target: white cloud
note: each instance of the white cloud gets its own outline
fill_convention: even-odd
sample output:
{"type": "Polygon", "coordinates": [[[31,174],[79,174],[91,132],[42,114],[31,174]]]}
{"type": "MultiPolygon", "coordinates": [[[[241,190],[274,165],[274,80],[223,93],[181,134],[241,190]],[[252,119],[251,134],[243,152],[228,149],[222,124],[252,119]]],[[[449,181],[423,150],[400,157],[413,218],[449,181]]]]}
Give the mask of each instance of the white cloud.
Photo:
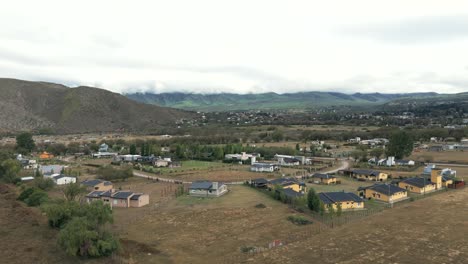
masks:
{"type": "Polygon", "coordinates": [[[465,1],[330,1],[221,1],[217,0],[183,1],[85,1],[72,2],[64,1],[11,1],[3,4],[0,15],[0,76],[32,80],[54,81],[70,85],[92,85],[118,92],[143,91],[169,92],[174,91],[213,93],[218,92],[252,93],[273,91],[280,93],[317,90],[352,92],[409,92],[430,91],[455,93],[466,91],[466,74],[468,55],[465,51],[468,41],[466,14],[460,12],[467,9],[468,5],[465,1]]]}

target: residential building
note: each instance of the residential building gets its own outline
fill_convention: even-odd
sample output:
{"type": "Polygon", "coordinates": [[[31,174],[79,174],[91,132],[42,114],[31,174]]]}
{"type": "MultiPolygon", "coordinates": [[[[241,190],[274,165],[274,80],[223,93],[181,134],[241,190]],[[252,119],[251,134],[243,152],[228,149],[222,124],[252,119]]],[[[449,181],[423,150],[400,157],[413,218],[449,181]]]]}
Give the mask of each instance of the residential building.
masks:
{"type": "Polygon", "coordinates": [[[100,191],[106,191],[111,190],[113,189],[113,185],[112,182],[98,179],[94,179],[90,180],[86,180],[80,183],[84,186],[89,190],[100,191]]]}
{"type": "Polygon", "coordinates": [[[368,199],[374,199],[382,201],[391,203],[396,202],[403,200],[407,198],[407,190],[394,185],[388,184],[376,184],[371,186],[358,188],[359,196],[368,199]]]}
{"type": "Polygon", "coordinates": [[[251,180],[250,184],[255,187],[258,188],[267,188],[268,180],[267,180],[263,178],[257,178],[259,179],[255,179],[251,180]]]}
{"type": "Polygon", "coordinates": [[[276,159],[277,159],[278,164],[284,166],[295,166],[306,163],[306,159],[305,156],[300,156],[282,155],[277,154],[273,157],[276,159]]]}
{"type": "Polygon", "coordinates": [[[67,167],[60,165],[40,165],[39,168],[39,172],[46,177],[51,177],[56,176],[61,174],[61,172],[67,167]]]}
{"type": "Polygon", "coordinates": [[[273,172],[279,169],[277,165],[276,164],[266,163],[253,163],[250,168],[251,171],[256,172],[273,172]]]}
{"type": "Polygon", "coordinates": [[[206,197],[218,197],[224,195],[228,191],[227,187],[228,186],[223,183],[218,182],[202,181],[194,181],[196,182],[192,182],[191,186],[189,188],[189,196],[206,197]]]}
{"type": "Polygon", "coordinates": [[[290,178],[277,178],[279,179],[270,180],[268,183],[268,187],[273,190],[276,184],[284,189],[291,189],[297,192],[305,193],[307,190],[306,184],[302,182],[298,182],[296,179],[290,178]]]}
{"type": "Polygon", "coordinates": [[[436,190],[436,188],[435,184],[430,181],[429,179],[421,177],[417,178],[410,178],[400,181],[398,184],[399,187],[405,189],[410,192],[422,194],[436,190]]]}
{"type": "Polygon", "coordinates": [[[292,189],[288,188],[287,188],[280,191],[279,192],[284,194],[287,197],[291,199],[293,199],[301,197],[305,195],[303,192],[298,192],[292,189]]]}
{"type": "Polygon", "coordinates": [[[373,181],[386,181],[388,177],[388,174],[378,171],[373,170],[361,169],[353,169],[355,170],[351,170],[351,175],[353,178],[360,179],[368,180],[373,181]]]}
{"type": "Polygon", "coordinates": [[[337,180],[337,178],[328,174],[318,173],[316,173],[312,175],[313,182],[317,184],[324,184],[328,185],[332,184],[336,184],[337,180]]]}
{"type": "Polygon", "coordinates": [[[43,152],[39,155],[40,160],[41,159],[51,159],[55,156],[54,155],[45,151],[43,152]]]}
{"type": "Polygon", "coordinates": [[[251,159],[252,164],[253,163],[257,160],[255,159],[260,157],[260,154],[255,153],[249,154],[245,152],[241,152],[241,154],[226,154],[225,156],[225,160],[240,161],[245,161],[249,159],[251,159]]]}
{"type": "Polygon", "coordinates": [[[105,203],[108,204],[112,207],[120,207],[124,208],[135,207],[141,207],[149,204],[149,194],[137,193],[130,191],[118,191],[114,192],[111,190],[107,191],[93,191],[86,196],[88,203],[97,200],[101,200],[105,203]]]}
{"type": "Polygon", "coordinates": [[[69,176],[61,174],[53,177],[52,176],[52,180],[58,185],[64,185],[72,183],[76,183],[76,177],[69,176]]]}
{"type": "Polygon", "coordinates": [[[319,198],[324,204],[327,210],[332,207],[336,210],[338,207],[338,205],[341,205],[342,210],[359,209],[364,209],[364,202],[362,198],[353,193],[339,192],[324,192],[319,194],[319,198]]]}

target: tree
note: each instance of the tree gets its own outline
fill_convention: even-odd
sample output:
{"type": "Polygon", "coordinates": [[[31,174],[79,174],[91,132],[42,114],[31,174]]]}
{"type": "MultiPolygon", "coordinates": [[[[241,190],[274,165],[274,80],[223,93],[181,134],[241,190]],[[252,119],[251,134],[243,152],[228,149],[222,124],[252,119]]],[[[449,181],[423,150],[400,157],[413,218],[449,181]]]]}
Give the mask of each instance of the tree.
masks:
{"type": "Polygon", "coordinates": [[[387,147],[386,152],[387,156],[393,156],[397,159],[401,159],[412,154],[414,143],[413,140],[409,134],[404,131],[400,131],[395,133],[390,137],[388,146],[387,147]]]}
{"type": "Polygon", "coordinates": [[[49,178],[37,177],[34,180],[34,185],[38,188],[45,191],[51,190],[55,185],[53,180],[49,178]]]}
{"type": "Polygon", "coordinates": [[[35,144],[31,133],[25,132],[16,136],[16,149],[24,154],[27,154],[31,152],[35,148],[35,144]]]}
{"type": "Polygon", "coordinates": [[[310,188],[307,195],[307,204],[310,210],[317,212],[321,211],[320,210],[320,204],[321,202],[319,197],[313,188],[310,188]]]}
{"type": "Polygon", "coordinates": [[[277,129],[278,130],[275,130],[272,134],[272,139],[277,142],[278,142],[282,140],[283,140],[284,134],[283,136],[283,132],[277,129]]]}
{"type": "Polygon", "coordinates": [[[333,205],[334,204],[329,204],[328,208],[328,212],[331,218],[333,218],[335,214],[335,209],[333,205]]]}
{"type": "Polygon", "coordinates": [[[28,206],[36,206],[40,205],[46,201],[48,200],[48,198],[47,193],[37,188],[31,187],[26,189],[19,195],[18,200],[25,202],[28,206]]]}
{"type": "Polygon", "coordinates": [[[67,185],[66,186],[63,190],[63,193],[67,201],[75,201],[78,196],[86,191],[85,187],[81,186],[80,183],[76,182],[78,183],[71,183],[67,185]]]}
{"type": "Polygon", "coordinates": [[[340,203],[338,203],[337,206],[336,214],[338,217],[342,215],[342,204],[340,203]]]}
{"type": "Polygon", "coordinates": [[[296,145],[296,151],[300,151],[300,146],[298,142],[296,145]]]}
{"type": "Polygon", "coordinates": [[[20,163],[16,160],[12,159],[8,159],[1,162],[0,167],[0,179],[7,183],[14,183],[17,178],[19,171],[20,173],[21,168],[20,163]]]}
{"type": "Polygon", "coordinates": [[[135,155],[137,151],[136,149],[136,145],[135,144],[131,144],[133,145],[130,145],[129,152],[131,155],[135,155]]]}
{"type": "Polygon", "coordinates": [[[382,148],[375,148],[371,150],[370,153],[371,156],[376,158],[378,159],[383,155],[384,151],[382,148]]]}
{"type": "Polygon", "coordinates": [[[357,161],[359,161],[363,156],[363,152],[365,151],[359,150],[355,150],[351,152],[350,155],[357,161]]]}

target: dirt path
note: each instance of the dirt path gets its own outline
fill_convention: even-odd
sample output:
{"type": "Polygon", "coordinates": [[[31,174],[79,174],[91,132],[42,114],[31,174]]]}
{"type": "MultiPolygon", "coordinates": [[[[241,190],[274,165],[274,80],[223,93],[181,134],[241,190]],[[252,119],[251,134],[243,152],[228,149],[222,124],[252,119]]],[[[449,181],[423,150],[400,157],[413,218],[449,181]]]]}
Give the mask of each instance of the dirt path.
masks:
{"type": "Polygon", "coordinates": [[[341,166],[337,168],[330,170],[324,171],[321,173],[331,174],[339,172],[337,171],[348,169],[350,165],[349,162],[350,161],[344,160],[340,160],[341,164],[341,166]]]}

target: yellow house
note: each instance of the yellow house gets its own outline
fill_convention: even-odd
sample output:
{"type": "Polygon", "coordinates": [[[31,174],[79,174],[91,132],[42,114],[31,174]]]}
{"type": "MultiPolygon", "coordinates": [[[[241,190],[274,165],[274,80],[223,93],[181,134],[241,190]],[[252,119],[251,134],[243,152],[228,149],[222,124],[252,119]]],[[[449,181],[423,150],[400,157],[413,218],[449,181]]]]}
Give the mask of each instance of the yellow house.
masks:
{"type": "Polygon", "coordinates": [[[363,197],[367,199],[374,199],[382,201],[391,203],[406,199],[407,197],[407,190],[394,185],[386,184],[376,184],[371,186],[358,188],[359,196],[363,197]]]}
{"type": "Polygon", "coordinates": [[[324,192],[319,194],[320,200],[324,203],[327,210],[332,207],[336,210],[338,207],[338,205],[341,205],[342,210],[363,209],[364,207],[364,201],[360,197],[353,193],[337,192],[324,192]]]}
{"type": "Polygon", "coordinates": [[[426,178],[409,178],[399,182],[399,187],[405,189],[410,192],[422,194],[436,190],[436,185],[426,178]]]}
{"type": "Polygon", "coordinates": [[[294,179],[284,178],[280,178],[278,179],[277,179],[269,181],[268,186],[271,190],[275,185],[278,185],[282,187],[284,189],[291,189],[295,191],[296,192],[307,192],[307,189],[305,184],[303,183],[301,183],[294,179]]]}
{"type": "Polygon", "coordinates": [[[336,184],[337,179],[336,178],[336,177],[326,174],[320,173],[315,173],[312,177],[314,183],[330,185],[331,184],[336,184]]]}
{"type": "Polygon", "coordinates": [[[358,169],[354,169],[356,170],[352,170],[351,173],[352,177],[356,178],[357,179],[361,179],[373,181],[386,181],[388,178],[388,174],[378,171],[372,170],[358,169]]]}

